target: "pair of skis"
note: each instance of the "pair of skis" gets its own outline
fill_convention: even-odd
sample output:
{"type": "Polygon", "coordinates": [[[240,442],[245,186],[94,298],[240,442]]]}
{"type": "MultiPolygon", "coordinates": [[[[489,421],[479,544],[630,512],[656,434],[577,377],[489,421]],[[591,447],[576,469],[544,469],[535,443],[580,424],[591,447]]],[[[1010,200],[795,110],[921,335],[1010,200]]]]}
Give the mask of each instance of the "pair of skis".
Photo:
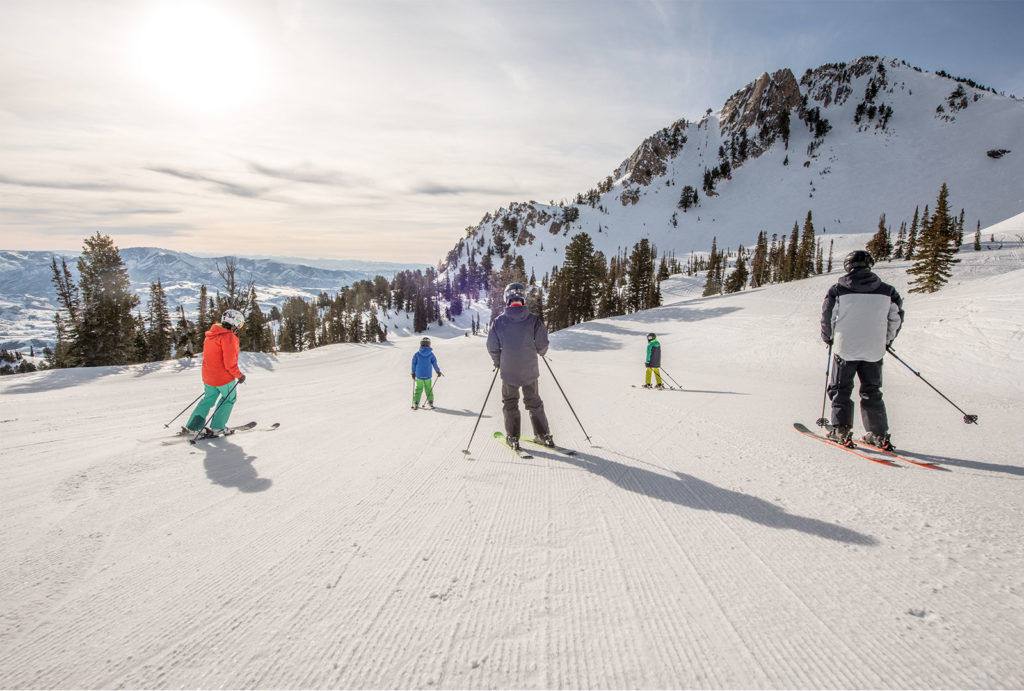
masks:
{"type": "Polygon", "coordinates": [[[893,467],[900,467],[893,459],[913,465],[934,470],[947,470],[938,465],[909,459],[892,451],[871,445],[863,441],[852,442],[852,446],[846,446],[814,432],[801,423],[794,423],[794,429],[799,433],[848,452],[866,460],[882,465],[893,467]],[[886,457],[880,458],[861,451],[875,452],[886,457]]]}
{"type": "Polygon", "coordinates": [[[162,439],[162,445],[172,445],[187,441],[193,446],[199,442],[222,438],[226,436],[231,436],[236,433],[251,431],[273,431],[279,428],[280,423],[274,423],[267,427],[257,429],[257,421],[252,421],[242,425],[227,427],[231,434],[208,437],[201,437],[198,439],[193,439],[194,433],[184,434],[180,433],[170,439],[162,439]]]}
{"type": "MultiPolygon", "coordinates": [[[[546,450],[555,452],[570,456],[575,455],[576,451],[557,446],[548,446],[537,440],[527,437],[520,437],[520,442],[529,444],[546,450]]],[[[517,449],[509,444],[503,432],[497,430],[493,435],[494,438],[499,440],[503,445],[514,453],[520,458],[525,459],[531,459],[533,456],[520,448],[517,449]]]]}
{"type": "Polygon", "coordinates": [[[633,388],[654,390],[655,391],[683,391],[683,389],[672,386],[664,383],[661,387],[651,386],[637,385],[633,384],[632,386],[633,388]]]}

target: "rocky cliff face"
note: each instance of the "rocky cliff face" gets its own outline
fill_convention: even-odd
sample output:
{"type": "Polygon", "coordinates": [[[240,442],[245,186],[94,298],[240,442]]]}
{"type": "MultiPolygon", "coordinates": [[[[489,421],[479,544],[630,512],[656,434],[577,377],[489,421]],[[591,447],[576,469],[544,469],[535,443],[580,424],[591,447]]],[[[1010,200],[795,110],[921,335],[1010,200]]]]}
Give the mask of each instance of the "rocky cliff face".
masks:
{"type": "Polygon", "coordinates": [[[763,73],[753,82],[737,92],[728,99],[720,114],[721,129],[724,134],[755,127],[775,131],[779,130],[781,117],[801,105],[802,97],[799,86],[792,72],[788,68],[777,71],[771,75],[763,73]]]}

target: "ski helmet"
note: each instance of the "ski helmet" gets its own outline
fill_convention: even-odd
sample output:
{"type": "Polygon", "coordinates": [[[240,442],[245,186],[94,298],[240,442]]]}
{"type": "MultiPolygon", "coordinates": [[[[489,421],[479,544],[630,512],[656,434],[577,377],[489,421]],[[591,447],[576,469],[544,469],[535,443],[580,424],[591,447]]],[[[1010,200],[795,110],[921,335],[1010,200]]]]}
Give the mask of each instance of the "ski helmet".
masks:
{"type": "Polygon", "coordinates": [[[431,345],[431,339],[428,337],[423,337],[420,342],[420,346],[425,347],[430,347],[431,345]]]}
{"type": "Polygon", "coordinates": [[[858,268],[870,268],[874,266],[875,261],[871,254],[866,250],[856,250],[851,252],[845,257],[843,265],[846,272],[848,273],[858,268]]]}
{"type": "Polygon", "coordinates": [[[647,341],[650,342],[656,339],[656,334],[652,332],[647,334],[647,341]]]}
{"type": "Polygon", "coordinates": [[[517,301],[522,304],[525,304],[526,294],[526,287],[521,283],[515,282],[517,283],[510,283],[505,289],[503,294],[505,306],[509,306],[513,301],[517,301]]]}
{"type": "Polygon", "coordinates": [[[238,310],[230,309],[223,312],[221,319],[221,324],[233,330],[237,330],[241,328],[245,321],[243,315],[238,310]]]}

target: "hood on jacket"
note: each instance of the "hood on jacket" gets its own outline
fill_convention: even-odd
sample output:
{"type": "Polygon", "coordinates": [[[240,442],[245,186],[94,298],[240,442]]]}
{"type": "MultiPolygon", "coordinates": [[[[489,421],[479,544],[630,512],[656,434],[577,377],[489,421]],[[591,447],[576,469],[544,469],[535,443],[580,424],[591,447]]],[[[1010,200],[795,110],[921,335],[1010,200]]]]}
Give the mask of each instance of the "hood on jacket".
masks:
{"type": "Polygon", "coordinates": [[[505,308],[504,313],[511,321],[520,322],[526,319],[530,314],[528,308],[522,305],[517,305],[513,306],[509,306],[505,308]]]}
{"type": "Polygon", "coordinates": [[[862,267],[854,270],[838,279],[837,283],[843,287],[855,292],[870,292],[878,288],[881,284],[881,279],[868,268],[862,267]]]}

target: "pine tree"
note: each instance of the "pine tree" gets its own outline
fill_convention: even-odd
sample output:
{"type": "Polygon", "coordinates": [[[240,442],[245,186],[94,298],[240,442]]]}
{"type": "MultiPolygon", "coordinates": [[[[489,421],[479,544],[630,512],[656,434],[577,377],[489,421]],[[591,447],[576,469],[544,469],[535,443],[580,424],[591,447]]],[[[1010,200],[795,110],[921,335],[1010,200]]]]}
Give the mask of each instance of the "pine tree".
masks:
{"type": "Polygon", "coordinates": [[[866,246],[867,251],[871,253],[872,257],[877,261],[890,260],[892,252],[892,244],[890,240],[890,234],[886,226],[886,217],[883,212],[879,219],[878,228],[875,234],[869,241],[866,246]]]}
{"type": "Polygon", "coordinates": [[[919,223],[919,207],[915,207],[915,211],[908,234],[904,254],[904,258],[911,261],[914,257],[914,253],[916,248],[919,223]]]}
{"type": "Polygon", "coordinates": [[[751,264],[750,275],[750,288],[756,288],[760,287],[768,282],[770,278],[768,258],[768,244],[766,231],[763,230],[759,232],[751,264]]]}
{"type": "Polygon", "coordinates": [[[788,282],[798,278],[796,273],[797,269],[799,246],[799,229],[798,225],[795,221],[790,237],[788,249],[785,255],[783,271],[782,281],[788,282]]]}
{"type": "Polygon", "coordinates": [[[212,323],[208,308],[208,294],[206,285],[204,283],[200,288],[197,317],[196,326],[198,336],[201,340],[212,323]]]}
{"type": "Polygon", "coordinates": [[[930,293],[938,291],[952,275],[952,266],[960,261],[955,255],[958,249],[955,245],[956,239],[956,220],[949,213],[947,184],[943,183],[938,198],[935,212],[923,225],[920,236],[916,262],[908,270],[908,274],[917,277],[911,281],[909,292],[930,293]]]}
{"type": "Polygon", "coordinates": [[[973,247],[974,251],[981,251],[980,230],[980,219],[977,224],[976,231],[974,237],[974,242],[973,247]]]}
{"type": "Polygon", "coordinates": [[[98,233],[85,239],[83,252],[77,262],[80,278],[81,307],[80,320],[73,335],[72,356],[79,363],[86,366],[120,365],[129,363],[135,355],[135,335],[137,323],[131,311],[139,304],[139,298],[132,293],[129,276],[119,252],[110,237],[98,233]]]}
{"type": "Polygon", "coordinates": [[[741,245],[738,253],[736,263],[734,268],[725,282],[724,289],[724,293],[733,293],[741,291],[746,284],[748,277],[748,272],[743,255],[743,249],[741,245]]]}
{"type": "Polygon", "coordinates": [[[806,217],[799,245],[794,278],[799,279],[808,278],[813,274],[814,262],[815,240],[815,231],[812,219],[812,212],[809,210],[806,217]]]}
{"type": "Polygon", "coordinates": [[[156,283],[151,283],[150,290],[150,298],[147,306],[149,327],[146,337],[148,345],[148,361],[162,361],[170,359],[173,341],[173,329],[167,305],[166,297],[160,279],[156,283]]]}
{"type": "Polygon", "coordinates": [[[906,222],[904,220],[900,226],[893,248],[892,259],[903,259],[906,244],[907,226],[906,222]]]}
{"type": "Polygon", "coordinates": [[[724,256],[719,253],[717,249],[717,236],[715,236],[712,243],[708,267],[705,284],[702,296],[706,297],[721,294],[723,287],[720,279],[721,273],[719,267],[720,263],[724,263],[724,256]]]}
{"type": "Polygon", "coordinates": [[[826,273],[831,273],[833,268],[834,248],[834,240],[830,239],[830,245],[827,263],[826,273]]]}
{"type": "Polygon", "coordinates": [[[78,289],[74,282],[65,260],[61,259],[61,268],[58,269],[55,256],[51,263],[52,275],[51,280],[56,288],[58,304],[63,310],[67,318],[62,317],[60,310],[56,313],[54,319],[57,336],[50,367],[70,367],[75,365],[71,352],[71,344],[79,321],[81,304],[78,289]]]}

